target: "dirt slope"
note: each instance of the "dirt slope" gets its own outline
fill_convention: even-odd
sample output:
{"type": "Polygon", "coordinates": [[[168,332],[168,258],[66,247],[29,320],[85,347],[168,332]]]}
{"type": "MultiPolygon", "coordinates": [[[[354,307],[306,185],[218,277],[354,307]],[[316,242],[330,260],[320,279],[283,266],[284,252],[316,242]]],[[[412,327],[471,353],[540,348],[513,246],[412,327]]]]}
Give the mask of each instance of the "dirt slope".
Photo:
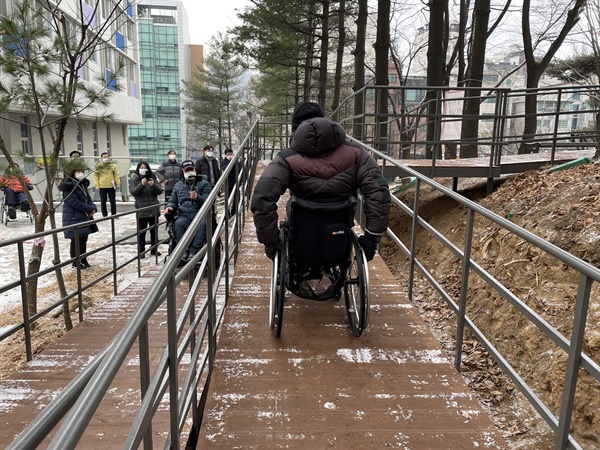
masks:
{"type": "MultiPolygon", "coordinates": [[[[485,184],[461,179],[460,193],[533,233],[595,266],[600,268],[600,165],[588,164],[567,170],[550,173],[543,169],[522,174],[506,180],[487,198],[485,184]]],[[[475,223],[472,258],[569,339],[571,331],[579,275],[560,262],[478,216],[475,223]]],[[[467,312],[553,412],[558,415],[562,394],[566,361],[566,355],[539,332],[520,313],[475,275],[471,275],[469,282],[470,299],[467,312]]],[[[553,448],[551,432],[475,340],[469,337],[463,346],[463,367],[468,381],[494,416],[495,421],[515,449],[553,448]]],[[[600,386],[581,370],[571,431],[586,449],[600,449],[600,386]]],[[[457,301],[461,282],[461,265],[453,255],[427,233],[420,231],[417,239],[418,257],[457,301]]],[[[464,245],[465,209],[425,187],[423,193],[425,201],[419,214],[461,249],[464,245]]],[[[455,320],[451,311],[439,296],[422,278],[417,277],[414,301],[446,349],[453,353],[455,320]]],[[[596,362],[600,362],[600,288],[596,282],[593,286],[583,350],[596,362]]],[[[399,279],[405,282],[407,275],[407,260],[389,240],[382,245],[382,254],[399,279]]],[[[390,227],[407,243],[411,224],[408,217],[394,207],[390,227]]],[[[412,192],[401,198],[412,207],[412,192]]],[[[437,180],[446,184],[449,180],[437,180]]]]}

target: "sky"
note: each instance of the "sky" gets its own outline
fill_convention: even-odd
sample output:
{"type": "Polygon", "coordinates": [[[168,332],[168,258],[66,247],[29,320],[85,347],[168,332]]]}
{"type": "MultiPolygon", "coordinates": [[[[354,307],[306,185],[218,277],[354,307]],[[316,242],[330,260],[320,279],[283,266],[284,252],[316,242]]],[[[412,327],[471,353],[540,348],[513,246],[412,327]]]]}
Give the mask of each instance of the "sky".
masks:
{"type": "Polygon", "coordinates": [[[220,32],[225,32],[226,29],[241,24],[237,16],[236,9],[242,11],[245,6],[251,6],[250,0],[211,0],[207,1],[193,0],[182,0],[183,4],[188,16],[190,32],[191,44],[200,45],[207,45],[210,38],[220,32]]]}

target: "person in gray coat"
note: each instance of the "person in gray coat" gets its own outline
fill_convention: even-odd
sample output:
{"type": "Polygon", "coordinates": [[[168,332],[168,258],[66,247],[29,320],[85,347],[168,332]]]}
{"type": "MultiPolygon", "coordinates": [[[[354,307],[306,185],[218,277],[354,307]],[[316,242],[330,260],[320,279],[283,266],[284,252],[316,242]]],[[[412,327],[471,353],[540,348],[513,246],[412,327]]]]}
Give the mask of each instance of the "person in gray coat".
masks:
{"type": "Polygon", "coordinates": [[[158,197],[163,193],[163,188],[151,170],[147,161],[138,162],[135,172],[131,176],[129,183],[129,190],[131,194],[135,199],[135,208],[138,209],[154,205],[155,207],[137,213],[137,228],[140,233],[138,237],[138,250],[141,258],[145,258],[146,234],[146,230],[150,227],[150,234],[151,254],[159,256],[161,255],[156,246],[157,242],[157,230],[156,226],[159,209],[159,202],[158,197]]]}
{"type": "Polygon", "coordinates": [[[160,165],[156,171],[158,179],[161,183],[164,189],[165,195],[165,201],[168,201],[176,183],[182,179],[182,166],[177,160],[176,154],[175,150],[170,150],[167,154],[168,159],[160,165]]]}

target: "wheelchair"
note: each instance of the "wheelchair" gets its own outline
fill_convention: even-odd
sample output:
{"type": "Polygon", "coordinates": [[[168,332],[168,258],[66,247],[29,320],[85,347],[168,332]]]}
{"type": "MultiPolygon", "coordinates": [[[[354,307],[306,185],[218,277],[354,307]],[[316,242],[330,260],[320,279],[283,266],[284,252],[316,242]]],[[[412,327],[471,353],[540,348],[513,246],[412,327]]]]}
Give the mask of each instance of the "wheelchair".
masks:
{"type": "MultiPolygon", "coordinates": [[[[168,247],[167,254],[164,259],[165,264],[166,263],[174,251],[177,244],[175,229],[175,222],[177,218],[177,214],[170,213],[172,214],[165,214],[165,225],[168,237],[167,242],[168,247]]],[[[217,266],[220,264],[221,258],[221,253],[223,250],[223,244],[221,238],[219,237],[216,242],[215,255],[215,262],[217,266]]],[[[217,220],[216,215],[213,215],[212,227],[213,233],[217,226],[217,220]]],[[[188,261],[183,259],[178,262],[178,267],[184,266],[188,261]]]]}
{"type": "Polygon", "coordinates": [[[22,211],[20,206],[11,206],[7,205],[6,201],[6,197],[4,194],[5,191],[3,187],[1,190],[2,194],[0,201],[0,222],[7,226],[9,222],[13,222],[18,221],[18,212],[22,212],[26,215],[26,218],[29,219],[30,223],[33,224],[34,219],[30,209],[22,211]]]}
{"type": "Polygon", "coordinates": [[[320,203],[299,199],[293,195],[287,206],[287,219],[280,223],[280,246],[273,260],[270,293],[269,324],[274,336],[280,337],[282,328],[286,290],[303,299],[321,301],[333,299],[339,300],[343,292],[349,326],[354,336],[359,337],[368,325],[369,299],[369,281],[367,261],[356,234],[352,228],[354,224],[354,214],[357,202],[354,196],[342,203],[320,203]]]}

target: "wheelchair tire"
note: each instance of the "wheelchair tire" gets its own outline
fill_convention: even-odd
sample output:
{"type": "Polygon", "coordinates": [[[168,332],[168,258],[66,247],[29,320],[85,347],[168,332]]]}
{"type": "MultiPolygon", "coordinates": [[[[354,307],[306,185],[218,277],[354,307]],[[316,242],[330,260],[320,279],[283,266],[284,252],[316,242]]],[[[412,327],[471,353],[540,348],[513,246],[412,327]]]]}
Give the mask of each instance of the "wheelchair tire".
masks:
{"type": "Polygon", "coordinates": [[[284,229],[282,229],[281,236],[282,240],[282,244],[273,261],[272,268],[270,299],[270,327],[276,337],[280,337],[283,321],[284,303],[286,288],[286,275],[287,253],[287,236],[284,229]]]}
{"type": "Polygon", "coordinates": [[[346,271],[344,285],[344,294],[349,325],[352,332],[356,337],[360,336],[366,328],[368,324],[369,300],[368,302],[369,285],[368,268],[366,258],[363,251],[358,242],[358,238],[354,232],[351,233],[351,245],[349,266],[346,271]]]}

